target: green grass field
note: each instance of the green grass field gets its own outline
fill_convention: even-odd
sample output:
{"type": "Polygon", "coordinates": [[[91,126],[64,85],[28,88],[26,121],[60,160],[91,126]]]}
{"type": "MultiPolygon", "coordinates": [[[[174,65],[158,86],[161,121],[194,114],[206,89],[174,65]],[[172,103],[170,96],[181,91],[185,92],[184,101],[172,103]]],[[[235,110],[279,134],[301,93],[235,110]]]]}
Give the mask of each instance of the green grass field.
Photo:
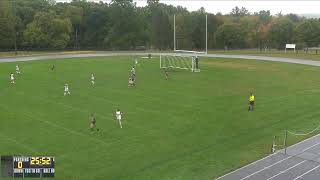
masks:
{"type": "MultiPolygon", "coordinates": [[[[319,80],[320,72],[318,67],[292,64],[246,60],[216,59],[201,59],[201,73],[194,73],[183,71],[170,71],[170,80],[166,81],[157,60],[140,60],[137,69],[137,87],[128,88],[127,81],[133,57],[106,57],[104,58],[89,58],[9,63],[1,63],[0,70],[1,89],[0,94],[0,155],[51,155],[56,157],[56,179],[69,179],[146,180],[210,180],[264,156],[269,153],[273,135],[282,136],[285,129],[296,130],[309,130],[318,125],[320,112],[319,80]],[[9,73],[14,71],[16,63],[20,65],[22,73],[16,80],[16,85],[11,86],[9,82],[9,73]],[[250,91],[254,91],[256,96],[256,108],[254,112],[247,112],[247,101],[250,91]],[[89,132],[89,116],[93,111],[96,115],[99,132],[89,132]],[[120,129],[114,117],[115,109],[119,107],[124,114],[123,129],[120,129]],[[70,84],[71,96],[63,97],[63,86],[66,82],[70,84]],[[96,87],[92,88],[89,79],[91,71],[96,74],[96,87]],[[57,71],[52,72],[48,69],[54,63],[57,71]]],[[[291,139],[291,144],[299,139],[291,139]]]]}

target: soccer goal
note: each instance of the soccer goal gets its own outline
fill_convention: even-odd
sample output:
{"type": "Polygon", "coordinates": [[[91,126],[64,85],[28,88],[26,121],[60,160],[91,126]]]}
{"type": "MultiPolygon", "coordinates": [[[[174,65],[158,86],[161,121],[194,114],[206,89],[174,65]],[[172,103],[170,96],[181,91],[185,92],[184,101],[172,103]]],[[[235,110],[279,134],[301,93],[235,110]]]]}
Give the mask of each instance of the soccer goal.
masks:
{"type": "Polygon", "coordinates": [[[173,68],[180,69],[189,70],[192,72],[200,72],[199,63],[199,59],[196,53],[172,53],[168,54],[160,54],[160,68],[163,69],[173,68]]]}

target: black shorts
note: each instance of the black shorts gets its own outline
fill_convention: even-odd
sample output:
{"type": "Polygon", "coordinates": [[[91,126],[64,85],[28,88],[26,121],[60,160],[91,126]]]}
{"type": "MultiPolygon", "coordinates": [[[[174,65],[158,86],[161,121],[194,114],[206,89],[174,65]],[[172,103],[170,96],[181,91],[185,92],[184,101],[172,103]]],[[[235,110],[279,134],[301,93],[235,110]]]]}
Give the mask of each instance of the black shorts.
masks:
{"type": "Polygon", "coordinates": [[[254,105],[254,101],[250,101],[249,103],[250,105],[254,105]]]}

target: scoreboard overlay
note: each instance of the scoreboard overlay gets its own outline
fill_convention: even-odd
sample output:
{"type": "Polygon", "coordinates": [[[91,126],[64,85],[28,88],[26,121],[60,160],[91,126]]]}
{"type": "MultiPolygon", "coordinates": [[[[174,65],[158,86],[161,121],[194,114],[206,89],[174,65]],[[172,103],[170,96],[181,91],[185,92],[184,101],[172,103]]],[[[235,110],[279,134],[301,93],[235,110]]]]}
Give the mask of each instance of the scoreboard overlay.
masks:
{"type": "Polygon", "coordinates": [[[24,178],[49,178],[54,177],[55,173],[55,161],[54,157],[48,156],[1,156],[0,167],[0,177],[24,178]]]}

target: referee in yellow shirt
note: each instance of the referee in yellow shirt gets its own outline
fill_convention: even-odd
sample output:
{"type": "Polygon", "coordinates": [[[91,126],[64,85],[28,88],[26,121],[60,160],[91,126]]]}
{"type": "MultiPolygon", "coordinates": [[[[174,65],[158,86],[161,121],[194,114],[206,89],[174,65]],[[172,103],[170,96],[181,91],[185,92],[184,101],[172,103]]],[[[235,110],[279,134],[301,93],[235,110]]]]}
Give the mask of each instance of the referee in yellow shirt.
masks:
{"type": "Polygon", "coordinates": [[[248,111],[253,111],[254,110],[254,106],[255,96],[253,94],[252,92],[249,98],[249,107],[248,111]]]}

